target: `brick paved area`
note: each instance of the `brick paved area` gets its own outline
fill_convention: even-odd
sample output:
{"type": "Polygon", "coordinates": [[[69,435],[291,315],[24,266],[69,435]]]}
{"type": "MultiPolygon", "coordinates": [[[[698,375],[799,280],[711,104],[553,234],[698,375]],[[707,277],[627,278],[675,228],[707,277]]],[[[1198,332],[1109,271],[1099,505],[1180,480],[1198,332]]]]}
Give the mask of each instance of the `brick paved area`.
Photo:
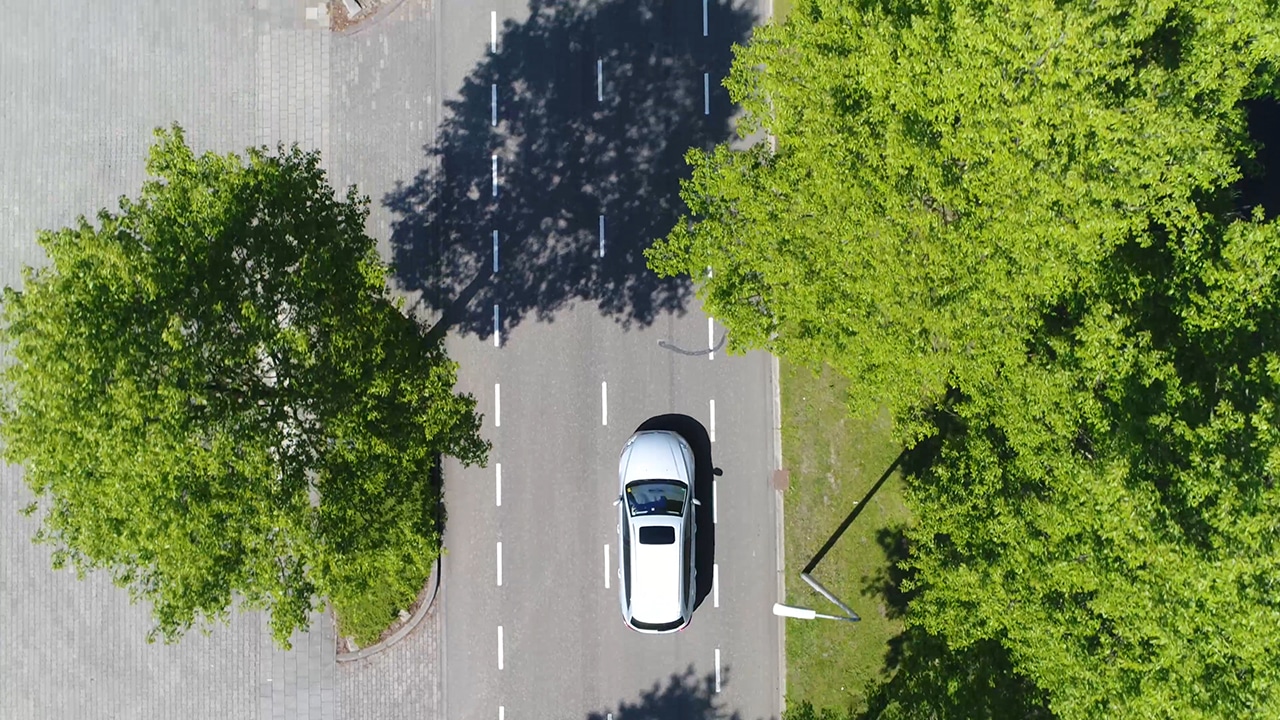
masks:
{"type": "MultiPolygon", "coordinates": [[[[336,184],[356,183],[377,202],[396,180],[413,178],[431,130],[426,108],[431,71],[429,0],[406,0],[388,20],[353,37],[332,36],[324,27],[318,0],[236,0],[205,2],[59,0],[58,4],[0,0],[5,40],[0,43],[0,284],[15,284],[21,265],[42,262],[33,236],[37,228],[63,226],[137,191],[152,128],[179,121],[197,149],[240,150],[251,144],[293,143],[321,150],[336,184]]],[[[149,610],[132,605],[104,576],[77,581],[72,573],[51,571],[47,551],[29,543],[35,524],[16,512],[31,499],[16,468],[2,467],[0,482],[0,718],[263,719],[439,717],[437,615],[385,655],[340,669],[334,660],[334,627],[325,616],[286,653],[272,646],[262,615],[239,615],[207,636],[195,632],[175,646],[145,644],[149,610]]],[[[370,228],[385,246],[387,217],[378,209],[370,228]]]]}

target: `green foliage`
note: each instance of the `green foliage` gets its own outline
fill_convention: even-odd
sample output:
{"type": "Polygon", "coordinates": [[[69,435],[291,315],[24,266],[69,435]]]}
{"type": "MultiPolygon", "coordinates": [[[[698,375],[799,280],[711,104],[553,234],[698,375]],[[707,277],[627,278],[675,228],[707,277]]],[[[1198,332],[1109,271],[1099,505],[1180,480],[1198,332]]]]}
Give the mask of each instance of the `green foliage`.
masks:
{"type": "Polygon", "coordinates": [[[828,363],[850,378],[851,411],[865,415],[887,404],[907,444],[948,429],[936,460],[911,478],[913,591],[908,619],[961,653],[993,641],[1007,650],[1013,671],[1042,688],[1058,717],[1280,717],[1280,596],[1276,592],[1280,523],[1280,417],[1280,225],[1233,209],[1232,185],[1251,150],[1242,101],[1275,94],[1280,45],[1275,5],[1260,1],[906,2],[799,1],[786,24],[762,28],[738,56],[727,86],[747,111],[746,131],[763,127],[777,137],[778,147],[690,153],[694,176],[683,187],[690,214],[647,254],[655,271],[698,277],[707,309],[729,328],[732,349],[764,347],[801,364],[828,363]]]}
{"type": "Polygon", "coordinates": [[[233,603],[270,610],[273,633],[282,645],[328,597],[341,612],[380,592],[382,627],[413,600],[439,550],[439,498],[427,476],[442,454],[481,464],[487,455],[473,398],[453,393],[456,367],[391,301],[372,239],[363,232],[368,202],[351,191],[336,199],[314,153],[250,149],[245,156],[192,153],[177,126],[158,133],[146,167],[152,176],[136,199],[121,198],[118,210],[39,237],[50,265],[25,271],[24,289],[4,289],[2,340],[9,346],[0,429],[6,461],[25,465],[25,478],[45,511],[37,539],[53,545],[55,566],[105,570],[134,597],[153,605],[157,636],[171,642],[198,622],[225,619],[233,603]]]}

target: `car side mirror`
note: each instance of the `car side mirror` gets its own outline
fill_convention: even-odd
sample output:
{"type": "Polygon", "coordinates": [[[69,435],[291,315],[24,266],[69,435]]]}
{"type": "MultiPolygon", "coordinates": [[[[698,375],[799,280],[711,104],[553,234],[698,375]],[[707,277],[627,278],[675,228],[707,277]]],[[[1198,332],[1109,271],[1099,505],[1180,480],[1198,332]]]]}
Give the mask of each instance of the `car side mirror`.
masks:
{"type": "Polygon", "coordinates": [[[617,506],[622,502],[623,496],[619,495],[613,502],[613,506],[617,506]]]}
{"type": "Polygon", "coordinates": [[[693,499],[693,504],[696,506],[701,506],[702,504],[700,500],[696,498],[693,499]]]}

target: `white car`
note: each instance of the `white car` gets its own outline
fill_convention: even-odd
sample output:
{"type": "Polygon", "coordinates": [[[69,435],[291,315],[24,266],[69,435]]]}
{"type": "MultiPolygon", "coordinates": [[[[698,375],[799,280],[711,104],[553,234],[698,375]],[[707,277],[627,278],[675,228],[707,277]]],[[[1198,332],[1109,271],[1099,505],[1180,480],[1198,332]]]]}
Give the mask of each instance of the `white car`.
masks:
{"type": "Polygon", "coordinates": [[[619,462],[618,530],[619,536],[619,593],[623,618],[628,627],[643,633],[668,633],[683,630],[690,622],[696,598],[695,535],[694,507],[701,504],[694,496],[694,459],[690,446],[679,434],[668,431],[641,431],[632,436],[623,447],[619,462]]]}

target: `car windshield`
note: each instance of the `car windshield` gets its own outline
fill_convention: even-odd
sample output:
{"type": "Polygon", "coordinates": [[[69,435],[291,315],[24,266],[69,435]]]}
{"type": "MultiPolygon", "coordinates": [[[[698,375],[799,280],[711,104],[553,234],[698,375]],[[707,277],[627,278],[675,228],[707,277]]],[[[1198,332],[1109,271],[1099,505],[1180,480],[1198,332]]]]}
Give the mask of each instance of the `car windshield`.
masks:
{"type": "Polygon", "coordinates": [[[687,493],[687,487],[682,483],[670,481],[643,481],[630,484],[626,489],[627,501],[631,516],[661,514],[678,516],[682,514],[687,493]]]}

